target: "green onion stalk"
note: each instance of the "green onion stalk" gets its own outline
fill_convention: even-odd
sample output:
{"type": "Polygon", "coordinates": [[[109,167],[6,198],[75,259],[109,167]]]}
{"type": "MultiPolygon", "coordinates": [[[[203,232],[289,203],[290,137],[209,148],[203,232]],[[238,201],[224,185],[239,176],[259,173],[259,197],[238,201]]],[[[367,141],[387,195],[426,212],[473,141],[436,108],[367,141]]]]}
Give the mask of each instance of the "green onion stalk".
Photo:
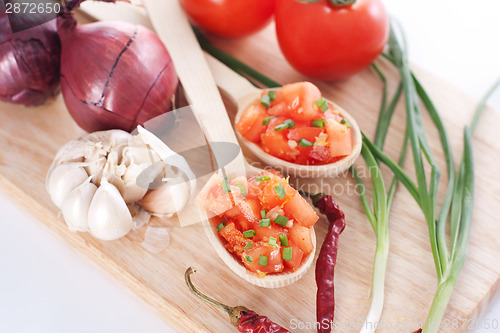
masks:
{"type": "MultiPolygon", "coordinates": [[[[385,279],[389,249],[389,218],[392,202],[397,188],[398,180],[394,177],[387,193],[378,162],[367,145],[363,144],[361,154],[369,170],[373,191],[372,197],[373,201],[373,207],[370,207],[368,200],[365,193],[363,184],[356,169],[352,166],[351,171],[356,181],[358,187],[363,208],[376,236],[376,246],[373,269],[371,304],[365,321],[361,329],[361,333],[369,333],[374,332],[381,317],[384,303],[385,279]]],[[[387,98],[387,88],[385,75],[381,71],[375,63],[372,67],[383,83],[383,92],[376,134],[375,135],[374,143],[379,149],[383,149],[389,125],[397,103],[401,95],[402,89],[400,84],[388,107],[386,104],[387,98]]],[[[408,132],[406,129],[402,147],[398,163],[401,167],[404,162],[407,148],[408,138],[408,132]]],[[[368,140],[364,135],[363,140],[368,140]]]]}
{"type": "MultiPolygon", "coordinates": [[[[372,300],[365,324],[362,332],[372,332],[380,318],[383,308],[385,275],[389,248],[388,225],[390,209],[398,183],[402,184],[412,196],[421,209],[427,222],[431,247],[438,280],[437,289],[423,329],[424,333],[438,332],[440,323],[466,257],[472,219],[474,183],[474,168],[471,139],[480,117],[485,108],[487,100],[500,84],[500,80],[492,87],[481,101],[474,115],[471,126],[464,127],[464,153],[457,173],[455,169],[450,141],[440,115],[423,87],[409,68],[406,43],[401,29],[398,25],[403,46],[399,42],[392,26],[387,53],[382,54],[399,70],[401,81],[389,105],[386,105],[386,78],[375,64],[373,68],[384,84],[381,109],[378,121],[376,134],[373,143],[363,133],[363,146],[361,154],[370,171],[373,190],[373,208],[369,203],[363,190],[360,196],[363,207],[377,239],[373,271],[372,300]],[[382,151],[386,136],[397,102],[401,95],[405,96],[406,122],[405,137],[398,162],[393,161],[382,151]],[[438,131],[446,163],[448,185],[445,197],[440,209],[437,206],[438,186],[441,172],[431,151],[424,128],[420,100],[438,131]],[[402,166],[405,158],[408,142],[411,148],[416,176],[416,183],[403,171],[402,166]],[[387,165],[393,173],[394,177],[387,193],[379,166],[380,162],[387,165]],[[431,167],[430,177],[427,181],[424,167],[426,161],[431,167]],[[446,227],[449,223],[450,248],[446,244],[446,227]]],[[[195,30],[201,45],[206,51],[232,69],[263,86],[279,88],[280,84],[270,79],[212,45],[205,37],[195,30]]],[[[355,168],[350,168],[359,187],[364,186],[355,168]]]]}
{"type": "MultiPolygon", "coordinates": [[[[485,108],[486,101],[500,84],[500,80],[495,84],[481,101],[474,115],[471,126],[464,127],[464,151],[458,172],[456,172],[450,143],[446,130],[437,110],[421,84],[409,68],[406,43],[401,32],[402,47],[398,40],[393,27],[389,41],[389,52],[384,56],[397,67],[401,76],[405,100],[407,123],[407,130],[414,162],[416,177],[416,184],[403,172],[400,166],[389,159],[378,146],[365,138],[363,142],[379,160],[388,166],[393,172],[395,176],[408,190],[422,210],[428,226],[431,247],[438,280],[437,289],[423,329],[425,333],[438,332],[440,324],[460,272],[465,262],[472,220],[474,185],[474,168],[471,138],[481,115],[485,108]],[[439,210],[437,203],[438,186],[441,172],[430,149],[423,124],[419,101],[422,102],[438,131],[442,148],[446,162],[448,184],[444,200],[439,210]],[[430,180],[427,180],[424,167],[424,160],[431,166],[430,180]],[[449,249],[446,240],[446,225],[449,225],[451,243],[449,249]]],[[[402,31],[398,25],[398,30],[402,31]]]]}

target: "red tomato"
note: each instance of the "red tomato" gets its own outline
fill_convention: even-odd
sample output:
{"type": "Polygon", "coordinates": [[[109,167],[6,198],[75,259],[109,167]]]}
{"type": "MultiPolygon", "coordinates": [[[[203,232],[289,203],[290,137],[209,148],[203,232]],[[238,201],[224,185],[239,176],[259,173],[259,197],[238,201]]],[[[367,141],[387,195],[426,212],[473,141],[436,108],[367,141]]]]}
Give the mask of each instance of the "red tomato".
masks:
{"type": "Polygon", "coordinates": [[[321,92],[315,85],[309,82],[296,82],[298,83],[287,84],[282,87],[282,91],[283,97],[290,109],[290,114],[293,119],[300,121],[309,121],[320,117],[320,111],[315,106],[316,101],[321,98],[321,92]]]}
{"type": "Polygon", "coordinates": [[[274,223],[270,223],[272,224],[268,227],[255,227],[256,235],[254,239],[258,241],[262,241],[267,242],[269,241],[269,237],[273,237],[277,239],[277,243],[280,244],[279,241],[279,235],[286,234],[288,234],[288,231],[280,226],[274,223]]]}
{"type": "Polygon", "coordinates": [[[314,248],[312,243],[311,236],[311,230],[308,228],[303,226],[298,223],[294,223],[292,227],[289,231],[290,238],[305,254],[311,253],[314,248]]]}
{"type": "Polygon", "coordinates": [[[265,273],[278,273],[283,271],[284,267],[280,248],[272,246],[265,242],[258,242],[243,252],[242,259],[245,266],[251,271],[257,272],[258,271],[265,273]],[[259,260],[261,255],[267,257],[267,262],[265,266],[260,265],[259,260]],[[248,261],[247,256],[251,257],[251,261],[248,261]]]}
{"type": "Polygon", "coordinates": [[[267,128],[263,125],[263,121],[267,116],[267,115],[262,107],[254,105],[251,105],[244,111],[236,125],[236,128],[240,134],[248,140],[254,142],[259,142],[261,135],[267,128]]]}
{"type": "Polygon", "coordinates": [[[289,140],[299,141],[301,138],[309,141],[313,143],[315,142],[317,137],[323,132],[323,128],[311,127],[295,127],[297,128],[293,128],[289,131],[287,136],[289,140]]]}
{"type": "Polygon", "coordinates": [[[299,223],[299,224],[308,228],[312,227],[317,221],[319,218],[315,211],[309,204],[299,193],[295,194],[283,207],[285,213],[299,223]]]}
{"type": "Polygon", "coordinates": [[[285,266],[293,271],[296,271],[300,266],[304,253],[293,241],[289,240],[288,241],[288,247],[292,247],[292,260],[290,261],[283,261],[283,262],[285,266]]]}
{"type": "Polygon", "coordinates": [[[275,17],[277,35],[280,47],[283,53],[292,66],[300,72],[310,77],[326,80],[336,80],[346,78],[369,66],[382,51],[388,39],[389,33],[389,22],[387,13],[381,0],[357,0],[354,4],[336,7],[331,4],[329,0],[323,0],[307,4],[292,0],[277,0],[275,17]]]}
{"type": "Polygon", "coordinates": [[[205,31],[212,34],[224,37],[240,37],[248,35],[261,29],[267,25],[271,19],[275,8],[275,0],[180,0],[181,5],[193,24],[205,31]]]}
{"type": "Polygon", "coordinates": [[[242,252],[244,247],[248,243],[248,239],[244,237],[242,232],[237,229],[234,223],[231,222],[221,229],[219,233],[227,242],[226,247],[229,250],[238,254],[242,252]]]}

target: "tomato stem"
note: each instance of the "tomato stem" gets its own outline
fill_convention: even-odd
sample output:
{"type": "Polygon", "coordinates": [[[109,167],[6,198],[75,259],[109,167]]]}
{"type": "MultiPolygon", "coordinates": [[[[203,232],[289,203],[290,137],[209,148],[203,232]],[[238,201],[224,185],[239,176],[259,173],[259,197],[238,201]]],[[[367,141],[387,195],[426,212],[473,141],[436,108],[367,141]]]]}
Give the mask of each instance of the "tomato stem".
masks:
{"type": "Polygon", "coordinates": [[[354,4],[357,1],[355,0],[329,0],[329,1],[333,6],[340,7],[354,4]]]}
{"type": "MultiPolygon", "coordinates": [[[[340,7],[354,4],[357,1],[355,0],[328,0],[328,2],[332,5],[336,7],[340,7]]],[[[307,4],[319,2],[324,0],[294,0],[300,3],[307,4]]]]}

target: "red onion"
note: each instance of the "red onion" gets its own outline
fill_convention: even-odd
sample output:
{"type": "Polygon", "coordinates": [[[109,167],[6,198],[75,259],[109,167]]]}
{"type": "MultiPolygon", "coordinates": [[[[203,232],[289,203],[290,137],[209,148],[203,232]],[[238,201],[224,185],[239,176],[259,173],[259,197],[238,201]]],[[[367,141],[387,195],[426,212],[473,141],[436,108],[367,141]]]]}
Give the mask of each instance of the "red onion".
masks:
{"type": "Polygon", "coordinates": [[[178,80],[170,56],[158,37],[151,31],[143,27],[123,22],[99,22],[78,26],[74,20],[68,20],[63,17],[59,19],[58,28],[62,46],[61,67],[61,88],[66,105],[74,120],[84,129],[90,132],[111,129],[133,130],[137,125],[166,112],[172,109],[172,98],[177,90],[178,80]]]}
{"type": "Polygon", "coordinates": [[[44,103],[47,99],[56,95],[59,91],[60,42],[56,30],[56,19],[29,29],[13,33],[4,7],[0,4],[0,100],[28,105],[36,105],[44,103]]]}

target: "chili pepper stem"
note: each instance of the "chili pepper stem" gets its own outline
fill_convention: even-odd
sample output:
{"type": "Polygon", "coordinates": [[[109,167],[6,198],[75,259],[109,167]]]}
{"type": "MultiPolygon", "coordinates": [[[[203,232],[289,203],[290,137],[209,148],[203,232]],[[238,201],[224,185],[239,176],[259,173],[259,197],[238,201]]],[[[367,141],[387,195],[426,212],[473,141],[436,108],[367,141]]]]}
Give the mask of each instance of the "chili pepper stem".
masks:
{"type": "Polygon", "coordinates": [[[197,297],[215,307],[225,311],[229,315],[232,325],[238,326],[241,316],[242,312],[249,310],[245,307],[239,306],[235,307],[231,307],[215,300],[215,299],[211,298],[204,294],[196,288],[193,284],[191,280],[191,275],[197,271],[193,267],[189,267],[185,273],[185,281],[187,285],[191,292],[197,296],[197,297]]]}
{"type": "Polygon", "coordinates": [[[377,238],[377,243],[374,262],[372,285],[372,291],[371,304],[365,321],[360,332],[361,333],[370,333],[375,332],[382,313],[384,302],[384,297],[385,279],[388,255],[389,251],[389,239],[385,239],[377,238]]]}
{"type": "Polygon", "coordinates": [[[325,194],[324,193],[320,193],[314,194],[300,190],[297,192],[303,196],[305,196],[309,197],[312,201],[313,205],[316,206],[316,204],[321,198],[325,196],[325,194]]]}

